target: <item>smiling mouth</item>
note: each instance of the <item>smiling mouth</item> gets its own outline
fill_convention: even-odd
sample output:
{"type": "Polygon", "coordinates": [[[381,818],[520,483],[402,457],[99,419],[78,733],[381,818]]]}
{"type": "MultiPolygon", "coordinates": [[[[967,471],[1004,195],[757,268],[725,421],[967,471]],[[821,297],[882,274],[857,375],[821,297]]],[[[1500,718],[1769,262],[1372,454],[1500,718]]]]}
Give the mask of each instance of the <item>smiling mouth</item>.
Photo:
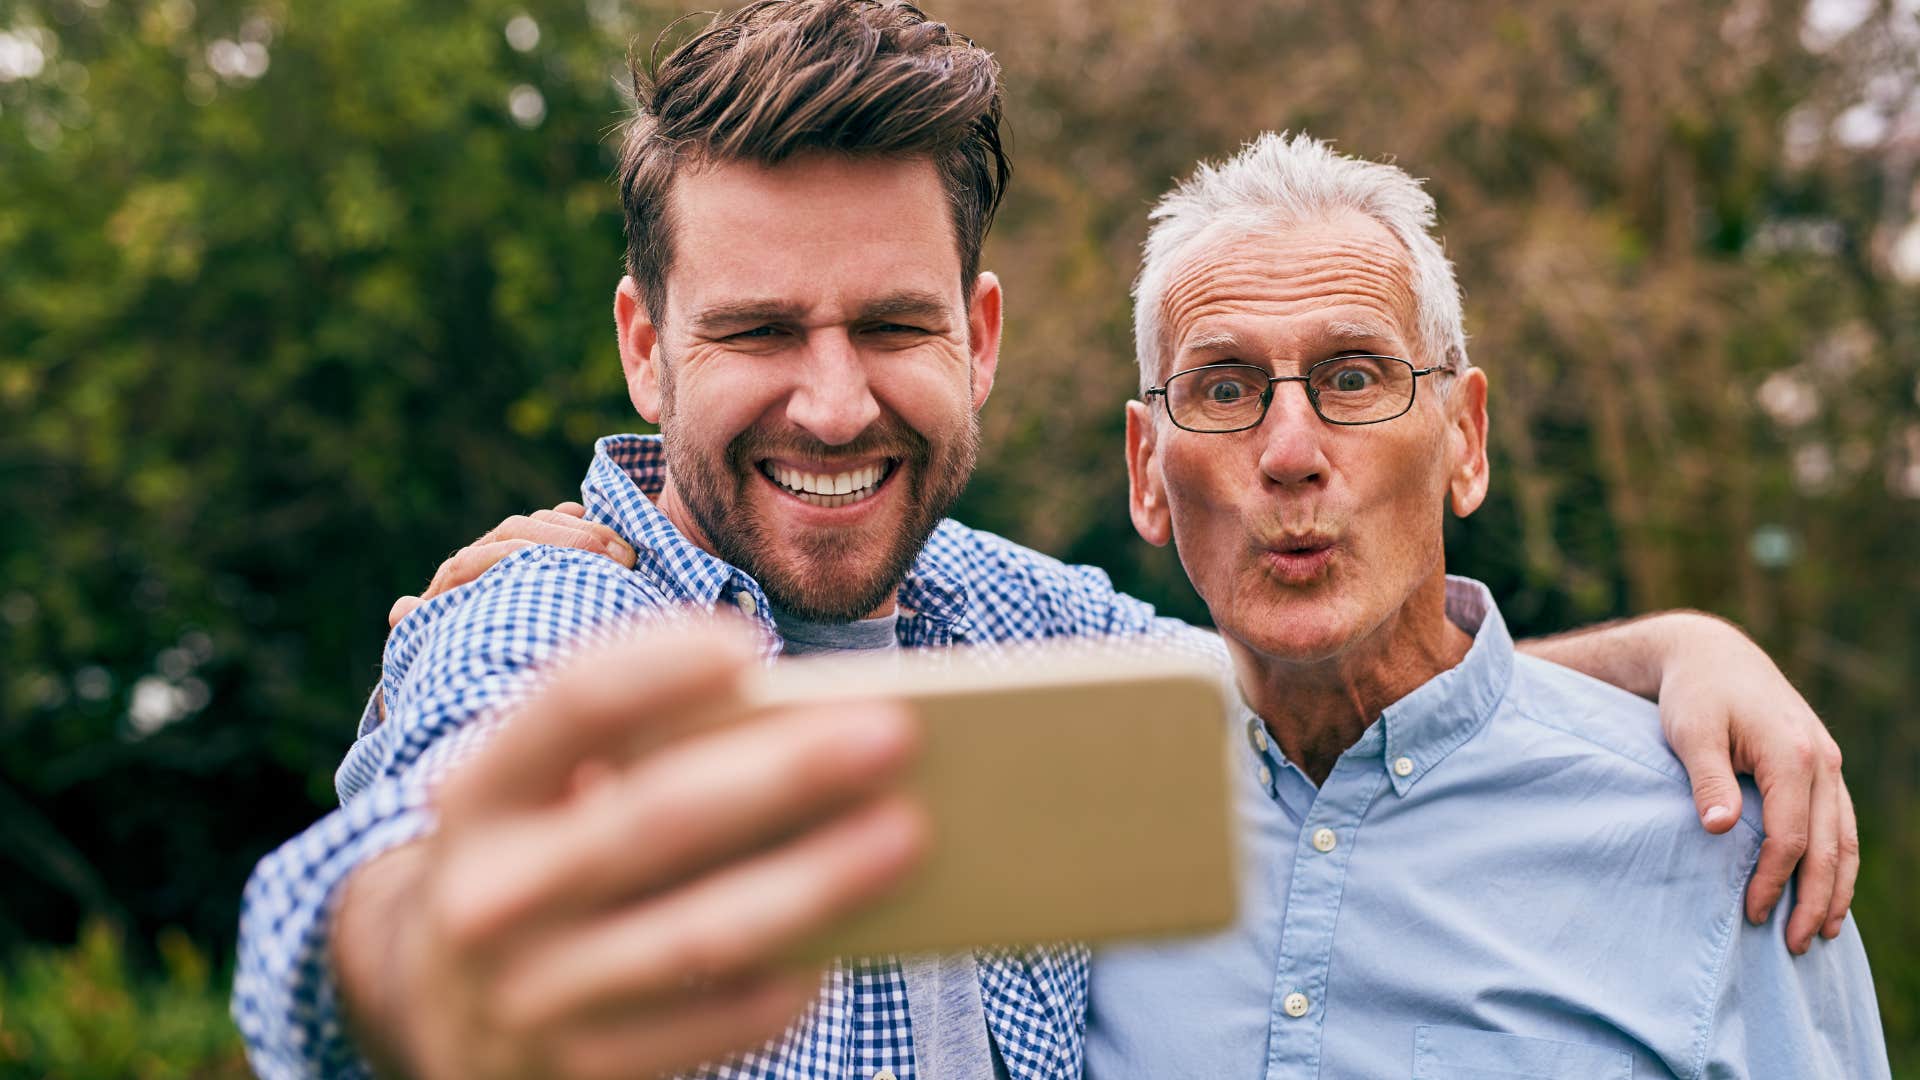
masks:
{"type": "Polygon", "coordinates": [[[837,508],[861,502],[875,495],[897,467],[897,459],[888,459],[845,471],[806,471],[771,460],[764,460],[759,463],[759,471],[777,487],[800,501],[820,508],[837,508]]]}

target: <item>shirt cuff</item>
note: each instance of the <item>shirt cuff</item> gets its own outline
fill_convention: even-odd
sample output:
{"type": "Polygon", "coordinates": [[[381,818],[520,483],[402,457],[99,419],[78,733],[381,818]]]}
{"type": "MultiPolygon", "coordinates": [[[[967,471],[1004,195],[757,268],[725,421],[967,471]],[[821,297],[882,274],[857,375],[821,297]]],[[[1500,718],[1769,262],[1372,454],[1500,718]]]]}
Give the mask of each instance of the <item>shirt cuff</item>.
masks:
{"type": "Polygon", "coordinates": [[[390,781],[376,786],[349,805],[333,812],[262,860],[248,883],[243,901],[232,1015],[246,1042],[250,1064],[264,1080],[287,1078],[371,1078],[371,1068],[347,1035],[330,955],[331,920],[341,886],[356,868],[386,851],[424,835],[434,823],[413,785],[390,781]]]}

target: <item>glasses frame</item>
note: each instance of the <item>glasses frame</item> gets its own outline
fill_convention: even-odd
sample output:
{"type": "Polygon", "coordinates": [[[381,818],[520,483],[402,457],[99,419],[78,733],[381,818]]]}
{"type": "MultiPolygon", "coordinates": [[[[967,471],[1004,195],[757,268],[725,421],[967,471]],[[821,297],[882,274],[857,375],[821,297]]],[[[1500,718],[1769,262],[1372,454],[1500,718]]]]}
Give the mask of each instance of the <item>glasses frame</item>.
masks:
{"type": "Polygon", "coordinates": [[[1417,398],[1418,379],[1425,375],[1448,372],[1450,368],[1443,366],[1419,368],[1402,358],[1381,354],[1348,354],[1317,361],[1299,375],[1269,375],[1264,368],[1247,363],[1209,364],[1184,369],[1168,376],[1166,383],[1147,389],[1142,396],[1147,398],[1160,397],[1170,422],[1182,430],[1205,434],[1227,434],[1256,428],[1264,422],[1275,394],[1275,384],[1291,382],[1300,383],[1316,416],[1324,423],[1340,426],[1365,426],[1386,422],[1407,414],[1417,398]],[[1357,359],[1390,360],[1409,368],[1413,378],[1408,399],[1401,410],[1389,416],[1371,420],[1337,420],[1330,418],[1321,410],[1318,393],[1311,382],[1313,372],[1327,365],[1357,359]],[[1174,380],[1194,372],[1219,369],[1245,369],[1266,377],[1268,383],[1260,396],[1260,413],[1249,423],[1236,428],[1220,429],[1190,428],[1178,421],[1173,415],[1168,387],[1174,380]]]}

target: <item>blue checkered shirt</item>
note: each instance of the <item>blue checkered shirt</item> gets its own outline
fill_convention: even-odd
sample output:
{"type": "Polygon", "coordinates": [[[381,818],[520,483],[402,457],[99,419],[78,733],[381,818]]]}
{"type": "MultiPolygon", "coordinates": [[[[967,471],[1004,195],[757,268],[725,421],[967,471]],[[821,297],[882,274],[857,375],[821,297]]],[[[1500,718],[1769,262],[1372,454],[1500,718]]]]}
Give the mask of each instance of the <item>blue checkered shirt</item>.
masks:
{"type": "MultiPolygon", "coordinates": [[[[364,1077],[370,1070],[347,1037],[328,956],[329,908],[351,871],[368,860],[431,829],[430,783],[473,750],[537,678],[537,669],[572,642],[675,609],[733,606],[754,616],[767,634],[769,658],[780,650],[765,596],[754,579],[689,542],[653,503],[666,478],[659,437],[623,435],[601,439],[582,490],[589,517],[617,530],[639,553],[632,571],[594,553],[535,546],[505,559],[475,582],[426,602],[404,619],[387,642],[381,688],[387,707],[384,724],[371,704],[336,780],[343,805],[260,862],[245,892],[232,1011],[262,1077],[364,1077]]],[[[1117,593],[1098,568],[1071,566],[947,519],[938,526],[901,587],[898,632],[902,646],[974,645],[1068,636],[1184,632],[1184,624],[1156,618],[1149,605],[1117,593]]],[[[915,1080],[914,1057],[903,976],[897,962],[878,960],[834,965],[811,1008],[782,1036],[760,1049],[698,1071],[700,1077],[861,1078],[887,1068],[900,1080],[915,1080]]],[[[1020,1080],[1080,1077],[1088,955],[1077,945],[1018,953],[982,953],[977,960],[988,1026],[1011,1077],[1020,1080]]]]}

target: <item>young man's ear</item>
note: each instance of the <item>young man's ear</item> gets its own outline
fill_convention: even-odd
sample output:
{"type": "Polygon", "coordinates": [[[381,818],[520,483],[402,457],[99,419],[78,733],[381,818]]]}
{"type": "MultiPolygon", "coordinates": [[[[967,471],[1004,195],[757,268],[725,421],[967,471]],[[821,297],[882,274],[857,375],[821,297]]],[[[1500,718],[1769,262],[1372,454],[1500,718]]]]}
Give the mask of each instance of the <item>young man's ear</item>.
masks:
{"type": "Polygon", "coordinates": [[[1449,469],[1448,484],[1451,507],[1455,515],[1464,518],[1473,513],[1484,501],[1490,482],[1488,451],[1487,381],[1484,372],[1476,367],[1470,367],[1452,376],[1455,382],[1447,395],[1449,469]]]}
{"type": "Polygon", "coordinates": [[[1154,415],[1150,404],[1130,400],[1126,407],[1126,438],[1130,516],[1138,534],[1151,545],[1164,546],[1171,540],[1171,520],[1166,501],[1164,479],[1156,454],[1154,415]]]}
{"type": "Polygon", "coordinates": [[[972,398],[975,412],[983,407],[990,394],[996,372],[1003,320],[1003,292],[996,275],[990,272],[982,272],[975,281],[968,311],[972,398]]]}
{"type": "Polygon", "coordinates": [[[662,409],[661,378],[657,328],[632,276],[623,276],[616,290],[614,310],[620,357],[630,400],[638,413],[648,422],[658,425],[662,409]]]}

